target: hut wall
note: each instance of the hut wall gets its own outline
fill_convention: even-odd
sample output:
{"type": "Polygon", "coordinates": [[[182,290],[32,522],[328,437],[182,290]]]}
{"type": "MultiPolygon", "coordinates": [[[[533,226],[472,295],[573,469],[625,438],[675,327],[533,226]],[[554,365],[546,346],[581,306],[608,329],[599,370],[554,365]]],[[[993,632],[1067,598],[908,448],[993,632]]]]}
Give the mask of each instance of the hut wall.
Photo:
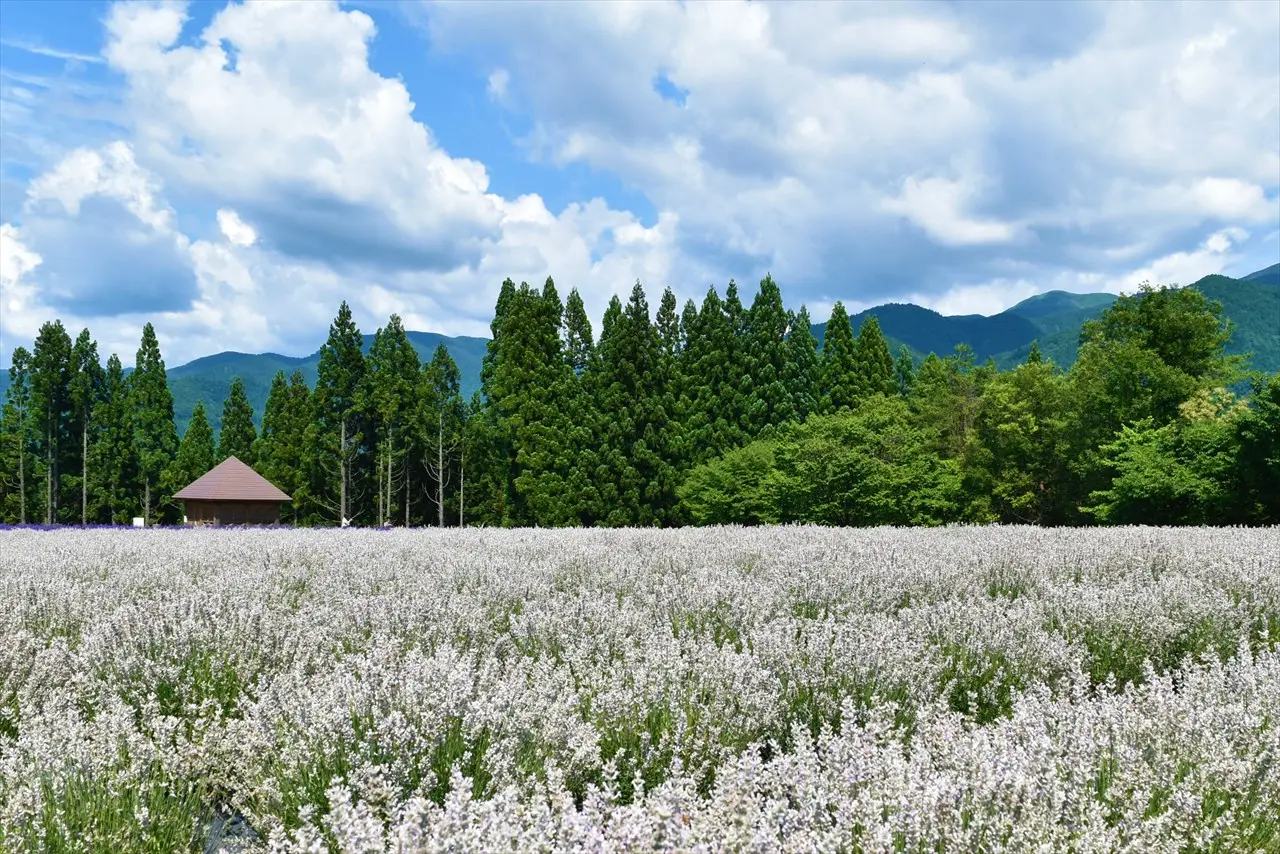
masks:
{"type": "Polygon", "coordinates": [[[190,525],[238,525],[277,524],[279,520],[279,502],[216,501],[186,500],[184,512],[190,525]]]}

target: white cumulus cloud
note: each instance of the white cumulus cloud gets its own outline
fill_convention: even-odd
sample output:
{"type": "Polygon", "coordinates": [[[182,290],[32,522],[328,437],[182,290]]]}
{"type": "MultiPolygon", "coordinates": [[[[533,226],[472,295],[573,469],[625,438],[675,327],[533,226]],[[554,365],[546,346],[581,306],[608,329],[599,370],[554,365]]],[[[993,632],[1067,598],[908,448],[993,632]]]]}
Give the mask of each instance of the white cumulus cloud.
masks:
{"type": "Polygon", "coordinates": [[[255,230],[250,226],[242,221],[234,211],[226,209],[219,209],[216,214],[217,221],[222,234],[234,245],[244,247],[252,246],[257,238],[255,230]]]}

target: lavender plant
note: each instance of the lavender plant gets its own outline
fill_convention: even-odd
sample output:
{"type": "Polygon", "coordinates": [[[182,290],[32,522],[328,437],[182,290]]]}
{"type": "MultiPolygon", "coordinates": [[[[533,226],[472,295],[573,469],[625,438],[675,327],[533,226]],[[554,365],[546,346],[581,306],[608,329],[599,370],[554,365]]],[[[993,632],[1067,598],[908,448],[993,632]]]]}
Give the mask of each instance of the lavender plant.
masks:
{"type": "Polygon", "coordinates": [[[267,852],[606,851],[1222,851],[1280,851],[1280,532],[1276,529],[1102,529],[969,528],[848,530],[784,527],[668,530],[234,531],[135,530],[0,530],[0,849],[22,851],[232,851],[210,831],[236,817],[238,850],[267,852]]]}

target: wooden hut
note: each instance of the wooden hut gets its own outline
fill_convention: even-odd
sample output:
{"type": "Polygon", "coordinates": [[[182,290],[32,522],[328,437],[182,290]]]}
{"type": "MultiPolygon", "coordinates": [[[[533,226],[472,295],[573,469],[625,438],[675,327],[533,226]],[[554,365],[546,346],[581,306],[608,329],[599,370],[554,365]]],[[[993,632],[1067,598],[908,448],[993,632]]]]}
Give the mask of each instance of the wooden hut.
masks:
{"type": "Polygon", "coordinates": [[[247,465],[235,457],[230,457],[175,494],[174,498],[184,502],[184,523],[192,525],[277,524],[280,516],[280,504],[291,500],[290,496],[272,484],[247,465]]]}

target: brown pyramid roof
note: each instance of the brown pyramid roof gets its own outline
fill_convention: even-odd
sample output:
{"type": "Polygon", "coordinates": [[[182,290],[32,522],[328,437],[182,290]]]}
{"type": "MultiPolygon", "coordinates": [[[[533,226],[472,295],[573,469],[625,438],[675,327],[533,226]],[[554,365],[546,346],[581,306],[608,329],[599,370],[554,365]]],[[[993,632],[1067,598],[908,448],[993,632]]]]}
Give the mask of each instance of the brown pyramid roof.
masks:
{"type": "Polygon", "coordinates": [[[247,465],[234,456],[228,458],[192,483],[175,494],[175,499],[242,501],[290,501],[291,497],[272,484],[247,465]]]}

